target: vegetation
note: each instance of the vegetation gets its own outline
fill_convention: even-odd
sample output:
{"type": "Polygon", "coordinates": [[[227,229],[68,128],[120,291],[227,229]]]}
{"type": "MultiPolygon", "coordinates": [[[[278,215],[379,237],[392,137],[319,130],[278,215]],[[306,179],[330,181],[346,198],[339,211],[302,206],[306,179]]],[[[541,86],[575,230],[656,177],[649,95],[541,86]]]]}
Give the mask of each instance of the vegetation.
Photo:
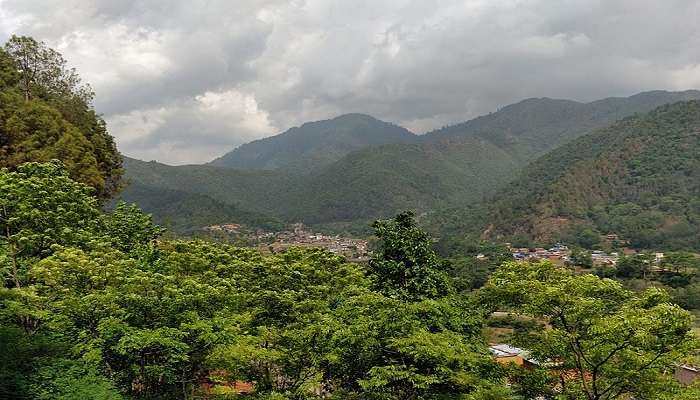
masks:
{"type": "MultiPolygon", "coordinates": [[[[332,120],[310,123],[277,136],[241,146],[225,157],[240,160],[230,166],[249,169],[232,170],[207,166],[168,167],[161,164],[128,160],[126,171],[129,180],[152,190],[135,195],[125,194],[125,201],[156,203],[161,189],[178,190],[208,196],[221,203],[233,205],[240,209],[269,215],[284,221],[302,221],[308,224],[334,225],[359,232],[377,218],[384,218],[409,208],[421,213],[452,209],[435,217],[434,230],[447,239],[462,236],[465,230],[461,225],[449,230],[450,226],[469,219],[460,211],[489,197],[509,183],[526,164],[560,145],[636,112],[647,112],[660,105],[680,100],[700,98],[700,91],[683,92],[649,92],[626,98],[607,99],[586,104],[553,99],[530,99],[468,122],[445,128],[405,144],[408,133],[397,127],[360,115],[343,116],[332,120]],[[338,143],[360,143],[356,137],[362,137],[363,148],[338,143]]],[[[224,157],[212,164],[225,165],[224,157]]]]}
{"type": "Polygon", "coordinates": [[[121,158],[103,120],[96,114],[91,105],[93,94],[89,86],[83,84],[74,69],[69,69],[61,55],[44,44],[27,37],[13,36],[0,51],[0,167],[15,168],[25,162],[58,159],[64,162],[71,177],[94,188],[101,199],[109,198],[120,188],[122,175],[121,158]]]}
{"type": "Polygon", "coordinates": [[[536,335],[541,346],[529,345],[533,352],[543,359],[576,360],[582,352],[590,360],[604,359],[604,368],[588,370],[602,386],[623,380],[613,396],[592,398],[617,398],[631,391],[629,381],[643,378],[647,393],[665,382],[665,370],[697,347],[689,338],[690,317],[658,290],[636,296],[616,284],[590,276],[575,277],[548,264],[504,264],[481,293],[457,292],[458,282],[447,276],[448,265],[432,249],[432,240],[417,227],[411,212],[373,224],[380,246],[366,269],[320,249],[291,249],[283,253],[264,255],[255,250],[205,242],[157,239],[163,231],[136,207],[120,204],[109,215],[100,212],[88,186],[71,180],[67,170],[58,162],[21,164],[16,171],[0,170],[0,228],[7,234],[0,239],[0,262],[4,283],[0,313],[2,343],[13,347],[13,358],[0,366],[0,393],[10,393],[16,398],[164,399],[227,396],[225,382],[254,382],[257,398],[306,399],[327,397],[367,399],[516,398],[517,393],[551,390],[573,399],[588,393],[586,384],[568,384],[562,392],[555,383],[538,380],[522,371],[497,365],[490,356],[482,332],[489,305],[503,305],[520,314],[544,319],[557,309],[575,328],[549,321],[550,330],[527,324],[523,336],[536,335]],[[605,340],[606,350],[625,344],[608,359],[599,347],[567,349],[566,334],[585,345],[605,340]],[[624,363],[639,363],[638,374],[621,372],[624,363]],[[503,384],[508,376],[519,383],[512,391],[503,384]]]}
{"type": "MultiPolygon", "coordinates": [[[[179,190],[165,189],[157,189],[134,182],[131,182],[119,195],[120,200],[126,198],[138,203],[139,207],[154,216],[154,221],[172,233],[189,237],[201,234],[203,227],[230,222],[234,222],[254,228],[260,228],[268,230],[280,230],[284,225],[275,218],[256,212],[246,211],[238,206],[218,201],[208,196],[179,190]]],[[[116,200],[112,202],[112,207],[120,202],[116,200]]]]}
{"type": "Polygon", "coordinates": [[[601,236],[612,233],[636,248],[679,250],[700,250],[700,210],[698,202],[700,195],[700,161],[696,155],[700,145],[700,102],[690,101],[660,107],[649,114],[628,118],[612,126],[581,138],[540,159],[527,168],[517,182],[498,195],[495,204],[488,208],[487,214],[495,226],[488,230],[491,237],[527,234],[537,241],[550,242],[564,240],[590,248],[600,244],[601,236]]]}
{"type": "Polygon", "coordinates": [[[404,143],[417,141],[416,136],[404,128],[378,120],[370,116],[361,114],[345,114],[330,120],[312,122],[306,123],[299,127],[292,128],[278,135],[244,144],[211,162],[212,165],[236,169],[261,170],[282,170],[299,174],[315,174],[322,168],[342,158],[351,152],[371,146],[393,143],[404,143]]]}
{"type": "MultiPolygon", "coordinates": [[[[155,241],[162,231],[136,208],[121,204],[111,214],[101,214],[86,185],[71,181],[66,170],[58,162],[47,164],[25,163],[15,173],[5,170],[0,173],[3,232],[8,232],[0,243],[5,283],[2,312],[3,331],[10,341],[25,344],[22,369],[11,363],[5,391],[17,390],[20,396],[41,398],[44,392],[66,397],[81,383],[110,399],[118,395],[143,398],[185,398],[196,394],[213,369],[226,371],[227,379],[254,381],[258,393],[276,393],[294,398],[311,397],[315,392],[330,390],[352,396],[385,398],[434,397],[441,393],[469,393],[499,377],[479,337],[481,326],[480,313],[472,313],[463,300],[447,297],[448,289],[424,291],[440,273],[438,259],[426,246],[427,237],[415,227],[409,214],[376,225],[387,256],[375,259],[376,265],[400,265],[406,255],[392,251],[400,243],[408,248],[423,246],[423,254],[436,265],[417,265],[424,273],[416,274],[411,285],[394,289],[387,281],[379,293],[370,289],[377,276],[322,250],[292,250],[266,257],[253,250],[201,242],[155,241]],[[401,297],[385,296],[380,292],[395,293],[400,288],[401,297]],[[47,376],[52,378],[42,386],[34,383],[47,376]],[[408,225],[413,235],[403,235],[408,225]]],[[[445,274],[441,285],[449,285],[445,274]]]]}

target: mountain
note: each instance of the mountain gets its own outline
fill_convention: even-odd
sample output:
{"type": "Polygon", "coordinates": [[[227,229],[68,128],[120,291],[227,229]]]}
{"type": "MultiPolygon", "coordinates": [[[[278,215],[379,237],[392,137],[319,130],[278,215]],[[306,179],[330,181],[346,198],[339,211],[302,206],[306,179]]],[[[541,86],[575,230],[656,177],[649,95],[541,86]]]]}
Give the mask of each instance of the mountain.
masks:
{"type": "Polygon", "coordinates": [[[132,182],[120,194],[117,200],[124,200],[138,204],[146,212],[152,214],[155,222],[173,232],[183,235],[190,235],[207,226],[227,222],[241,223],[254,228],[260,228],[275,230],[283,226],[279,220],[261,213],[244,210],[237,206],[217,201],[206,195],[191,193],[185,191],[154,187],[132,182]]]}
{"type": "Polygon", "coordinates": [[[302,173],[311,173],[340,159],[353,151],[376,145],[412,142],[416,140],[416,136],[406,129],[363,114],[346,114],[332,119],[306,123],[299,127],[292,128],[278,135],[258,140],[242,145],[221,157],[212,161],[210,165],[237,169],[266,170],[282,169],[302,173]]]}
{"type": "Polygon", "coordinates": [[[670,92],[655,91],[642,93],[626,98],[611,98],[587,103],[543,98],[526,100],[503,108],[496,112],[465,123],[441,129],[425,135],[419,143],[383,145],[370,147],[352,153],[321,171],[307,187],[308,192],[302,196],[304,203],[297,208],[293,217],[313,223],[324,223],[342,221],[367,221],[408,208],[426,211],[477,203],[494,194],[514,179],[523,167],[549,151],[582,135],[610,124],[625,116],[649,111],[660,105],[687,99],[700,99],[700,91],[670,92]]]}
{"type": "Polygon", "coordinates": [[[316,169],[313,174],[298,174],[291,168],[270,170],[221,168],[214,165],[196,165],[173,167],[157,163],[147,163],[131,159],[125,160],[126,178],[153,189],[153,195],[157,197],[159,189],[182,191],[207,196],[220,203],[233,205],[239,209],[266,215],[286,221],[298,221],[335,228],[363,227],[373,219],[388,216],[407,208],[430,213],[458,233],[464,231],[448,213],[435,211],[461,209],[479,203],[493,195],[513,181],[527,164],[550,151],[579,137],[613,122],[621,116],[649,111],[666,102],[700,97],[700,91],[682,92],[647,92],[627,98],[614,98],[588,103],[549,99],[529,99],[468,122],[434,131],[415,142],[375,145],[351,152],[336,161],[316,169]]]}
{"type": "Polygon", "coordinates": [[[519,178],[496,196],[481,219],[486,236],[499,238],[527,238],[542,242],[551,242],[562,239],[589,245],[598,241],[600,235],[614,234],[640,248],[690,249],[700,250],[700,101],[689,101],[662,106],[647,114],[626,118],[609,127],[581,137],[545,155],[524,169],[519,178]]]}
{"type": "Polygon", "coordinates": [[[212,224],[229,222],[242,223],[254,228],[272,229],[278,227],[281,221],[273,216],[275,199],[280,199],[278,192],[298,185],[294,177],[268,171],[241,171],[202,165],[170,166],[152,161],[146,162],[124,156],[125,177],[128,183],[117,199],[137,204],[147,212],[152,214],[156,222],[179,234],[190,234],[199,229],[212,224]]]}

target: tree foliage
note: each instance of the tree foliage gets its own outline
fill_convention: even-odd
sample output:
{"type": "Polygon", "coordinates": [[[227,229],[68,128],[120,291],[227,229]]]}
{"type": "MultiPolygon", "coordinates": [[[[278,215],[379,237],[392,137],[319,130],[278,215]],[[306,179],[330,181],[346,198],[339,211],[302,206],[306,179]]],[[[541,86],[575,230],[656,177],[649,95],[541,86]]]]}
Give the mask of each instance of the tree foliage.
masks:
{"type": "Polygon", "coordinates": [[[485,290],[495,304],[511,307],[519,313],[543,320],[549,325],[520,338],[521,342],[542,365],[547,365],[559,371],[560,391],[569,398],[583,398],[591,400],[613,399],[631,396],[642,398],[653,398],[666,390],[663,386],[664,374],[672,370],[674,364],[698,345],[691,331],[691,314],[672,304],[667,294],[659,289],[650,289],[638,294],[625,289],[618,282],[589,275],[576,276],[569,271],[546,262],[530,263],[505,263],[500,270],[494,274],[485,290]]]}
{"type": "MultiPolygon", "coordinates": [[[[688,333],[690,317],[657,289],[635,294],[614,281],[582,276],[545,264],[506,264],[493,274],[482,292],[459,292],[446,272],[449,265],[432,250],[432,241],[408,212],[374,224],[380,245],[368,266],[353,264],[325,250],[293,248],[273,254],[211,242],[160,239],[162,229],[137,207],[119,203],[110,214],[101,213],[91,187],[71,180],[67,169],[58,161],[23,164],[14,170],[0,169],[0,227],[5,233],[0,240],[0,254],[4,284],[0,291],[0,392],[21,399],[163,399],[226,398],[233,383],[253,383],[255,399],[286,399],[515,399],[521,396],[561,394],[565,398],[613,399],[625,395],[670,394],[662,388],[664,372],[696,345],[688,333]],[[559,372],[556,383],[545,370],[511,372],[493,361],[482,332],[491,304],[510,308],[548,324],[529,324],[519,338],[532,355],[559,372]],[[509,375],[513,386],[503,384],[509,375]]],[[[480,246],[495,262],[504,256],[502,249],[480,246]]],[[[672,257],[683,269],[690,260],[682,254],[672,257]]]]}
{"type": "Polygon", "coordinates": [[[15,168],[25,162],[47,161],[57,159],[64,162],[72,178],[95,188],[101,199],[112,197],[121,186],[121,158],[102,118],[95,113],[91,104],[94,95],[88,85],[83,84],[75,70],[68,68],[66,60],[56,51],[29,37],[12,36],[0,52],[0,167],[15,168]]]}
{"type": "Polygon", "coordinates": [[[430,237],[416,225],[413,212],[404,212],[399,214],[392,220],[376,221],[373,225],[376,235],[380,241],[380,250],[370,259],[368,269],[373,280],[374,286],[378,291],[390,297],[411,301],[444,297],[453,290],[446,271],[448,266],[434,251],[430,237]]]}

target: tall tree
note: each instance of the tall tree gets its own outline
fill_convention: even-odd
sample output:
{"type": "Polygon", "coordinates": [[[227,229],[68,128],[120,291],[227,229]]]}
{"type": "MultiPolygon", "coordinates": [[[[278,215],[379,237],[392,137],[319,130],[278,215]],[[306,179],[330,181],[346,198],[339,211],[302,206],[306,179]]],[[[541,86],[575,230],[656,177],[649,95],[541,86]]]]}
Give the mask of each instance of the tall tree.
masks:
{"type": "Polygon", "coordinates": [[[15,62],[19,73],[19,85],[26,100],[36,97],[47,98],[51,96],[64,97],[74,96],[88,104],[92,101],[94,94],[89,86],[82,83],[75,69],[67,67],[67,62],[60,53],[50,48],[44,42],[38,42],[30,37],[13,35],[5,45],[5,50],[15,62]]]}
{"type": "Polygon", "coordinates": [[[450,279],[446,272],[448,268],[448,263],[437,255],[433,248],[433,242],[427,234],[417,226],[413,212],[407,211],[397,215],[393,220],[379,220],[373,223],[375,234],[380,239],[380,248],[369,261],[368,270],[376,290],[387,296],[403,300],[416,301],[423,299],[434,299],[446,296],[452,291],[450,279]]]}

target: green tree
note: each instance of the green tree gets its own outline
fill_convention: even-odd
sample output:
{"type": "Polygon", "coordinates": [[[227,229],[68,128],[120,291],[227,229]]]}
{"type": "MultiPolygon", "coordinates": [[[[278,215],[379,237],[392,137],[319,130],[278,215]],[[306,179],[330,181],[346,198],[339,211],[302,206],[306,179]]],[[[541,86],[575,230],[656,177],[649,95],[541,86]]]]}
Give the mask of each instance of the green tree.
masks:
{"type": "Polygon", "coordinates": [[[230,331],[231,320],[227,318],[228,305],[236,295],[229,292],[230,281],[214,279],[210,281],[202,277],[175,273],[170,257],[160,260],[134,260],[121,252],[107,248],[99,248],[88,252],[66,248],[34,265],[31,272],[37,294],[47,303],[48,324],[61,333],[72,347],[71,351],[103,373],[123,391],[135,397],[155,399],[168,398],[185,398],[198,390],[198,381],[207,374],[203,363],[209,348],[229,337],[225,332],[230,331]]]}
{"type": "Polygon", "coordinates": [[[11,172],[6,169],[0,169],[0,229],[3,233],[0,237],[0,260],[4,279],[7,285],[20,289],[26,282],[26,273],[33,262],[50,254],[52,244],[83,246],[91,241],[93,233],[93,224],[99,214],[96,199],[91,196],[92,189],[85,185],[72,181],[62,163],[56,161],[42,164],[36,163],[27,163],[19,166],[15,172],[11,172]]]}
{"type": "Polygon", "coordinates": [[[465,246],[463,256],[449,259],[450,270],[450,274],[454,279],[454,284],[457,290],[473,290],[482,287],[488,279],[491,273],[497,269],[503,263],[513,259],[513,255],[505,246],[486,243],[481,243],[477,244],[471,243],[472,244],[465,246]]]}
{"type": "Polygon", "coordinates": [[[481,335],[485,311],[465,297],[454,294],[451,281],[446,273],[447,263],[433,251],[431,238],[416,225],[412,212],[403,212],[390,221],[377,221],[373,225],[381,246],[369,263],[368,274],[375,292],[360,293],[340,304],[333,316],[331,349],[324,372],[329,385],[337,389],[338,398],[379,399],[435,399],[469,395],[475,398],[487,398],[495,393],[488,388],[502,376],[490,356],[481,335]]]}
{"type": "Polygon", "coordinates": [[[700,258],[692,253],[686,252],[670,252],[664,254],[664,258],[660,261],[663,268],[670,269],[678,273],[683,273],[696,274],[700,268],[700,258]]]}
{"type": "Polygon", "coordinates": [[[585,250],[578,248],[580,249],[573,249],[570,256],[572,263],[576,266],[580,266],[586,268],[590,268],[593,266],[593,262],[592,258],[591,253],[585,250]]]}
{"type": "Polygon", "coordinates": [[[689,313],[670,303],[667,293],[657,289],[649,289],[639,294],[626,290],[618,282],[589,275],[578,276],[569,271],[546,262],[533,263],[506,263],[493,275],[486,289],[487,297],[496,304],[513,308],[518,312],[548,322],[549,328],[539,329],[520,339],[522,345],[531,351],[533,357],[560,372],[560,383],[564,398],[596,400],[625,398],[629,397],[652,398],[663,392],[660,382],[677,361],[697,347],[697,342],[690,330],[692,317],[689,313]]]}
{"type": "Polygon", "coordinates": [[[368,270],[376,290],[387,296],[409,301],[418,301],[422,299],[444,297],[452,291],[451,283],[447,274],[448,264],[435,253],[432,241],[428,235],[416,225],[413,213],[408,211],[399,214],[392,220],[380,220],[373,223],[375,234],[380,239],[380,248],[369,262],[368,270]]]}
{"type": "Polygon", "coordinates": [[[103,234],[110,239],[111,243],[117,249],[124,252],[130,252],[150,244],[164,233],[164,229],[154,224],[151,215],[145,213],[134,204],[128,204],[120,201],[111,212],[102,216],[102,223],[100,229],[103,234]]]}
{"type": "Polygon", "coordinates": [[[18,82],[20,77],[15,63],[13,59],[3,50],[5,49],[0,49],[0,89],[3,89],[7,87],[11,87],[15,86],[18,82]]]}
{"type": "Polygon", "coordinates": [[[492,384],[500,382],[503,376],[489,355],[482,337],[483,316],[476,306],[456,297],[450,297],[439,300],[425,300],[414,302],[405,302],[373,293],[368,293],[353,298],[341,305],[335,313],[332,344],[325,373],[331,387],[336,387],[338,398],[363,399],[429,399],[454,398],[483,391],[492,384]]]}
{"type": "Polygon", "coordinates": [[[13,35],[5,45],[5,51],[15,62],[18,70],[20,87],[27,101],[34,97],[41,97],[56,96],[61,97],[74,96],[89,104],[94,96],[89,86],[82,83],[75,69],[67,68],[67,63],[60,53],[48,47],[42,42],[38,42],[30,37],[13,35]]]}
{"type": "Polygon", "coordinates": [[[655,261],[655,255],[650,253],[641,253],[632,255],[621,257],[616,265],[618,277],[627,278],[642,278],[646,280],[651,271],[651,268],[655,261]]]}
{"type": "Polygon", "coordinates": [[[244,293],[242,306],[246,311],[240,330],[246,331],[235,342],[220,346],[214,350],[210,359],[211,365],[227,370],[238,379],[256,381],[256,392],[283,394],[292,398],[305,398],[324,387],[323,366],[331,349],[331,336],[336,328],[332,321],[333,309],[353,298],[358,291],[365,291],[369,283],[359,267],[348,263],[342,258],[320,249],[305,250],[291,249],[284,253],[271,256],[247,266],[239,278],[241,289],[244,293]]]}
{"type": "Polygon", "coordinates": [[[62,358],[55,358],[41,364],[32,376],[29,390],[34,400],[73,400],[78,399],[101,400],[123,400],[124,398],[106,378],[87,366],[83,362],[62,358]]]}
{"type": "Polygon", "coordinates": [[[122,159],[111,136],[107,132],[105,123],[95,112],[92,107],[93,94],[89,86],[82,83],[75,70],[67,67],[67,63],[59,53],[44,44],[28,37],[12,36],[0,54],[0,167],[15,168],[23,162],[34,161],[43,162],[58,158],[65,163],[73,178],[94,187],[101,199],[109,198],[121,188],[122,159]]]}

